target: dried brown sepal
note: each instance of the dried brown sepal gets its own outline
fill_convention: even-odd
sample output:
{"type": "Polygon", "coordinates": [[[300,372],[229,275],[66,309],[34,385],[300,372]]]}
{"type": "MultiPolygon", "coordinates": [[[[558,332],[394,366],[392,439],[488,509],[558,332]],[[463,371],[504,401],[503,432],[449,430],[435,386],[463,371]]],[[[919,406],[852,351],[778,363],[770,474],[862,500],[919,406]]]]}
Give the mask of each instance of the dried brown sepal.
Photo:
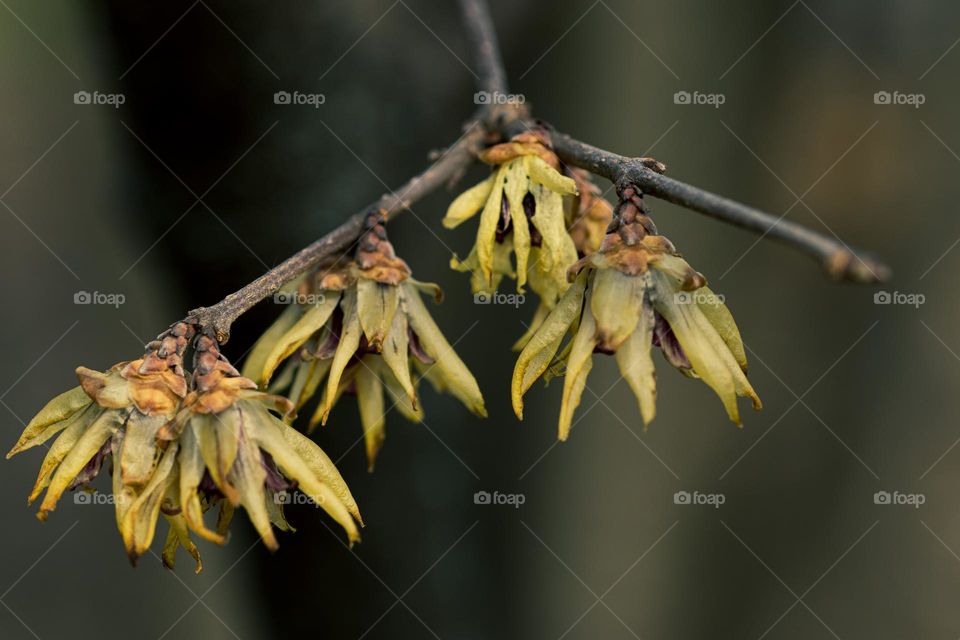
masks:
{"type": "Polygon", "coordinates": [[[551,150],[549,137],[544,130],[534,130],[516,135],[510,141],[494,145],[480,152],[478,156],[481,161],[493,165],[499,165],[524,155],[534,155],[539,157],[556,170],[560,169],[560,162],[555,153],[551,150]]]}
{"type": "Polygon", "coordinates": [[[406,262],[397,257],[393,247],[388,239],[385,224],[387,213],[384,209],[368,214],[366,222],[367,229],[359,240],[355,255],[355,261],[360,274],[364,278],[386,284],[397,285],[410,277],[411,271],[406,262]]]}

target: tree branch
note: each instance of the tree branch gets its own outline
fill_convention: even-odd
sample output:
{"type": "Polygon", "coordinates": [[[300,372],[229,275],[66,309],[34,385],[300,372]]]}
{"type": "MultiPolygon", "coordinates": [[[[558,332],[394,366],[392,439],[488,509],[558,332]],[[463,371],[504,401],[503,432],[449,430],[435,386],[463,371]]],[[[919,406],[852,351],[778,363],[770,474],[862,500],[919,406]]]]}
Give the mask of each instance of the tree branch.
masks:
{"type": "Polygon", "coordinates": [[[397,191],[384,195],[349,218],[342,224],[258,278],[211,307],[202,307],[189,312],[188,321],[193,324],[213,329],[220,344],[228,340],[231,325],[236,319],[260,301],[276,292],[282,285],[321,263],[340,256],[356,242],[362,231],[365,217],[371,211],[385,210],[389,218],[398,214],[420,199],[452,180],[458,179],[473,160],[486,134],[485,129],[476,121],[470,121],[460,139],[451,146],[425,171],[413,177],[397,191]]]}
{"type": "MultiPolygon", "coordinates": [[[[387,194],[349,218],[339,226],[265,274],[211,307],[201,307],[190,312],[188,322],[213,330],[221,343],[226,342],[233,322],[258,302],[277,291],[283,284],[314,267],[345,253],[361,234],[366,213],[382,209],[392,217],[444,184],[459,179],[491,132],[507,138],[541,124],[530,120],[524,105],[486,103],[478,109],[466,126],[464,135],[424,172],[412,178],[397,192],[387,194]]],[[[647,158],[629,158],[589,145],[560,132],[550,130],[554,150],[563,161],[611,180],[619,190],[633,184],[643,192],[790,245],[816,258],[833,278],[861,282],[884,281],[890,274],[889,267],[838,240],[696,187],[662,175],[663,165],[647,158]]],[[[508,86],[494,27],[486,0],[459,0],[479,72],[478,90],[492,93],[507,93],[508,86]]]]}
{"type": "Polygon", "coordinates": [[[485,0],[459,0],[465,24],[480,74],[479,87],[487,92],[507,94],[508,90],[508,84],[496,33],[489,10],[489,6],[485,0]]]}
{"type": "Polygon", "coordinates": [[[515,120],[501,127],[503,134],[508,137],[527,130],[533,126],[547,127],[554,151],[565,162],[609,179],[617,188],[618,192],[628,185],[636,185],[642,192],[748,230],[793,247],[817,259],[828,275],[834,279],[864,283],[887,281],[891,273],[889,267],[869,254],[853,248],[838,238],[830,237],[800,225],[661,174],[666,167],[652,159],[627,157],[595,147],[554,130],[544,123],[515,120]]]}

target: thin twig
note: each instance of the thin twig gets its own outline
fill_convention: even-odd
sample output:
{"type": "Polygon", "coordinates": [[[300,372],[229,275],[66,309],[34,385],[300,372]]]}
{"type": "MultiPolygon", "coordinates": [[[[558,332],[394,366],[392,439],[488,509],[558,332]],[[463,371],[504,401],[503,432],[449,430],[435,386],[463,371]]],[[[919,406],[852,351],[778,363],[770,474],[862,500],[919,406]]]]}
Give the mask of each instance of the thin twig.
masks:
{"type": "Polygon", "coordinates": [[[282,285],[319,264],[342,253],[355,243],[362,231],[365,216],[372,211],[385,210],[388,217],[394,216],[451,180],[459,177],[475,158],[476,151],[486,134],[485,129],[473,120],[461,138],[444,152],[428,169],[412,178],[398,190],[384,195],[349,218],[342,224],[258,278],[211,307],[202,307],[189,312],[189,321],[193,324],[213,329],[219,342],[225,343],[229,336],[231,324],[240,316],[260,301],[276,292],[282,285]]]}
{"type": "MultiPolygon", "coordinates": [[[[852,249],[842,242],[750,207],[662,175],[663,165],[648,158],[630,158],[588,145],[563,133],[550,130],[554,150],[563,161],[609,179],[620,189],[633,184],[643,192],[790,245],[817,259],[833,278],[861,282],[884,281],[891,274],[888,267],[865,253],[852,249]]],[[[214,330],[220,343],[227,341],[232,323],[255,304],[277,291],[283,284],[314,267],[345,252],[360,237],[366,213],[383,208],[391,217],[444,184],[458,179],[473,160],[477,151],[491,132],[508,138],[533,126],[547,126],[530,120],[524,106],[496,105],[493,101],[480,107],[467,125],[467,133],[427,170],[413,178],[398,191],[384,196],[348,219],[336,228],[265,274],[213,306],[190,311],[189,322],[214,330]]],[[[459,0],[481,80],[477,89],[491,93],[506,93],[508,86],[495,31],[486,0],[459,0]]]]}
{"type": "Polygon", "coordinates": [[[885,281],[891,274],[890,268],[867,253],[850,247],[840,239],[824,235],[803,226],[663,175],[663,165],[649,158],[630,158],[592,146],[551,128],[543,123],[516,120],[500,128],[504,135],[508,137],[527,130],[533,126],[545,127],[550,134],[553,149],[563,161],[609,179],[620,190],[629,185],[635,185],[644,193],[701,213],[796,248],[818,260],[828,275],[834,279],[865,283],[885,281]]]}
{"type": "Polygon", "coordinates": [[[481,90],[489,92],[506,94],[508,90],[508,84],[505,69],[501,58],[499,45],[487,2],[475,0],[460,0],[464,21],[479,70],[481,90]]]}

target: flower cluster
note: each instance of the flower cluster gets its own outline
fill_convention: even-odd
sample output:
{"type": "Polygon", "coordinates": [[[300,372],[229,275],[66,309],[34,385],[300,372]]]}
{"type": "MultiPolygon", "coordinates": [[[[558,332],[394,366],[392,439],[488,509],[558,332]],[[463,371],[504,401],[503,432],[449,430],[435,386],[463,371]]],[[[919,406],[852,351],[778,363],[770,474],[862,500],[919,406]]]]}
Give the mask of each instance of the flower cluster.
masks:
{"type": "Polygon", "coordinates": [[[483,398],[475,379],[448,343],[424,305],[420,291],[429,293],[439,302],[442,296],[438,286],[413,280],[408,265],[396,256],[386,234],[382,212],[371,214],[354,256],[343,264],[318,269],[296,285],[296,303],[285,310],[254,347],[244,366],[244,373],[274,391],[287,393],[298,410],[319,391],[321,396],[308,427],[325,424],[335,403],[345,393],[354,393],[357,397],[370,471],[385,438],[385,394],[404,416],[417,423],[424,417],[416,388],[419,378],[427,378],[437,390],[450,393],[478,416],[486,416],[483,398]],[[284,361],[286,365],[274,379],[273,374],[284,361]]]}
{"type": "Polygon", "coordinates": [[[543,302],[550,306],[567,287],[566,270],[577,257],[577,248],[567,231],[563,197],[577,194],[576,181],[560,173],[559,160],[537,134],[526,133],[481,152],[480,159],[496,168],[487,179],[464,192],[452,202],[443,221],[445,227],[453,229],[480,212],[476,243],[468,256],[462,263],[455,256],[450,264],[457,270],[472,272],[471,282],[474,293],[493,293],[504,276],[516,279],[519,292],[528,281],[543,302]],[[515,269],[511,259],[512,255],[516,261],[515,269]]]}
{"type": "Polygon", "coordinates": [[[150,548],[161,513],[170,525],[162,556],[165,566],[173,568],[178,547],[183,547],[195,560],[198,573],[201,569],[199,552],[189,533],[220,544],[226,543],[228,526],[236,507],[243,507],[266,545],[273,550],[278,545],[272,529],[292,530],[283,515],[279,493],[296,486],[342,524],[351,542],[359,539],[357,524],[363,524],[355,502],[338,471],[320,448],[271,412],[286,415],[293,409],[287,400],[257,391],[255,383],[241,376],[224,358],[215,339],[188,322],[178,322],[149,345],[142,359],[119,363],[104,373],[81,367],[76,370],[81,385],[54,398],[32,419],[7,458],[56,437],[50,446],[29,499],[31,503],[46,489],[37,517],[44,521],[66,490],[88,488],[108,459],[111,463],[112,489],[118,526],[127,552],[133,564],[150,548]],[[182,369],[183,353],[192,342],[195,353],[192,376],[182,369]],[[204,522],[204,513],[219,506],[216,529],[210,529],[204,522]]]}
{"type": "Polygon", "coordinates": [[[746,377],[747,363],[739,331],[723,301],[707,288],[705,278],[680,257],[670,241],[659,235],[646,213],[641,195],[633,186],[622,190],[620,205],[598,251],[583,258],[569,268],[573,282],[527,342],[518,359],[512,379],[512,401],[517,416],[523,418],[523,396],[540,376],[565,376],[559,423],[559,439],[567,439],[574,411],[580,402],[595,352],[614,355],[621,372],[635,394],[645,425],[654,419],[656,389],[654,367],[650,353],[652,347],[659,347],[670,364],[689,377],[700,378],[718,394],[732,422],[741,423],[736,396],[750,397],[756,410],[762,405],[746,377]],[[565,336],[569,338],[561,350],[565,336]]]}

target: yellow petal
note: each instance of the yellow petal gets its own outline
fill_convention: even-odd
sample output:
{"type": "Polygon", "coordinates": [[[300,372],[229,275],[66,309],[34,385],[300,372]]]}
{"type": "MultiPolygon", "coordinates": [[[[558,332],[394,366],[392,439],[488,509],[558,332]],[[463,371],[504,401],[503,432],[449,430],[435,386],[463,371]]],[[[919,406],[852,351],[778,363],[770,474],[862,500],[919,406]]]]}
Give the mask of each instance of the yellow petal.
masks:
{"type": "Polygon", "coordinates": [[[357,311],[357,298],[356,289],[352,287],[344,292],[342,303],[343,321],[340,339],[332,361],[327,381],[326,393],[321,402],[321,420],[324,425],[337,396],[341,377],[346,367],[350,362],[359,345],[362,330],[361,329],[357,311]]]}
{"type": "Polygon", "coordinates": [[[430,367],[443,381],[450,393],[459,399],[473,412],[482,417],[487,417],[483,398],[475,379],[447,341],[430,315],[416,290],[405,283],[401,287],[410,326],[416,334],[424,351],[436,361],[430,367]]]}
{"type": "Polygon", "coordinates": [[[634,331],[639,320],[644,297],[651,283],[648,273],[641,276],[629,276],[615,269],[600,269],[595,271],[590,291],[591,310],[596,321],[597,329],[597,339],[599,346],[607,352],[616,350],[634,331]]]}
{"type": "Polygon", "coordinates": [[[424,415],[422,406],[416,395],[416,391],[414,388],[414,395],[412,399],[397,381],[392,372],[388,368],[381,367],[380,371],[381,379],[388,394],[391,402],[404,417],[408,420],[415,423],[420,423],[423,419],[424,415]]]}
{"type": "Polygon", "coordinates": [[[531,286],[542,298],[550,303],[568,287],[567,271],[578,259],[576,247],[566,228],[561,196],[541,186],[537,185],[532,188],[536,203],[536,211],[531,221],[541,235],[541,245],[536,259],[531,270],[531,286]]]}
{"type": "Polygon", "coordinates": [[[445,228],[451,229],[474,216],[481,210],[486,202],[493,187],[496,174],[494,173],[488,178],[460,194],[450,205],[442,222],[445,228]]]}
{"type": "Polygon", "coordinates": [[[536,156],[523,156],[526,160],[529,174],[531,179],[536,182],[543,185],[552,191],[561,195],[572,195],[577,193],[576,184],[574,180],[568,177],[562,175],[542,159],[536,156]]]}
{"type": "Polygon", "coordinates": [[[306,341],[326,324],[336,308],[340,297],[339,292],[325,290],[322,295],[322,300],[310,305],[297,320],[276,342],[266,358],[263,366],[262,379],[265,385],[269,381],[278,364],[298,350],[306,341]]]}
{"type": "Polygon", "coordinates": [[[238,434],[238,446],[235,461],[227,477],[229,484],[236,488],[240,502],[246,511],[249,518],[266,546],[271,550],[276,550],[278,546],[273,530],[266,503],[267,493],[264,487],[266,472],[258,444],[253,438],[253,432],[256,428],[252,423],[255,415],[267,412],[251,403],[244,403],[237,409],[248,426],[240,428],[238,434]]]}
{"type": "MultiPolygon", "coordinates": [[[[297,320],[303,312],[299,304],[288,304],[278,317],[260,337],[256,342],[244,361],[242,375],[266,386],[262,382],[264,367],[266,360],[276,343],[297,320]]],[[[297,291],[302,277],[283,286],[278,293],[287,296],[297,291]]]]}
{"type": "Polygon", "coordinates": [[[652,335],[655,319],[652,307],[647,303],[643,305],[640,318],[635,330],[623,344],[616,351],[615,358],[621,372],[637,399],[644,424],[648,425],[655,417],[656,405],[656,380],[654,366],[651,356],[652,335]]]}
{"type": "Polygon", "coordinates": [[[736,359],[717,331],[697,305],[676,301],[674,294],[678,291],[676,283],[660,272],[653,271],[657,291],[654,307],[667,321],[695,371],[719,396],[731,420],[738,425],[742,425],[736,399],[737,395],[751,397],[755,410],[761,407],[760,400],[744,375],[736,359]]]}
{"type": "Polygon", "coordinates": [[[235,505],[239,504],[239,496],[235,488],[230,485],[227,476],[236,458],[238,447],[240,420],[235,406],[232,406],[219,414],[195,414],[190,420],[190,427],[194,432],[199,450],[212,480],[228,500],[235,505]]]}
{"type": "Polygon", "coordinates": [[[133,563],[150,547],[154,536],[163,498],[176,479],[174,468],[178,447],[178,442],[171,442],[164,453],[150,481],[136,498],[124,515],[120,529],[128,555],[133,563]]]}
{"type": "Polygon", "coordinates": [[[193,558],[196,564],[195,573],[199,574],[202,570],[202,564],[199,551],[197,547],[190,538],[187,523],[183,515],[179,514],[171,516],[163,514],[170,527],[162,554],[162,561],[164,566],[172,570],[175,568],[175,558],[178,548],[182,546],[193,558]]]}
{"type": "Polygon", "coordinates": [[[189,528],[205,539],[218,544],[225,544],[225,537],[206,527],[203,518],[204,511],[200,499],[198,488],[203,478],[206,466],[203,460],[193,428],[183,430],[181,437],[181,448],[178,460],[179,464],[178,486],[179,490],[179,501],[186,521],[189,528]]]}
{"type": "Polygon", "coordinates": [[[584,306],[580,327],[573,341],[566,369],[559,422],[558,436],[561,441],[566,440],[571,429],[573,413],[579,404],[585,385],[587,377],[592,367],[592,356],[596,343],[596,324],[589,304],[584,306]]]}
{"type": "Polygon", "coordinates": [[[392,323],[398,304],[398,291],[396,286],[377,282],[373,280],[362,278],[357,281],[357,311],[360,324],[369,345],[378,352],[381,348],[384,338],[392,323]]]}
{"type": "Polygon", "coordinates": [[[34,486],[28,498],[28,504],[32,504],[43,490],[48,486],[55,470],[74,447],[86,430],[105,410],[97,405],[92,405],[81,414],[76,414],[71,420],[71,424],[61,432],[49,449],[43,461],[34,486]]]}
{"type": "Polygon", "coordinates": [[[92,401],[80,385],[53,398],[43,408],[28,424],[17,442],[7,455],[8,459],[17,453],[43,443],[70,425],[70,420],[92,404],[92,401]]]}
{"type": "Polygon", "coordinates": [[[527,328],[523,335],[512,345],[512,350],[518,352],[522,350],[539,328],[549,313],[551,307],[546,304],[543,299],[541,299],[527,328]]]}
{"type": "Polygon", "coordinates": [[[416,409],[417,403],[417,396],[410,376],[408,323],[406,313],[401,312],[395,314],[381,354],[384,362],[409,399],[409,403],[416,409]]]}
{"type": "Polygon", "coordinates": [[[368,354],[362,358],[355,377],[358,403],[361,422],[363,429],[368,466],[368,471],[373,472],[376,457],[385,439],[385,410],[383,390],[383,386],[375,370],[378,363],[374,356],[368,354]]]}
{"type": "Polygon", "coordinates": [[[359,540],[359,532],[355,522],[363,523],[357,505],[346,484],[332,462],[320,448],[311,440],[267,413],[258,417],[255,435],[259,446],[270,454],[283,474],[298,483],[298,488],[318,504],[345,529],[351,542],[359,540]]]}
{"type": "Polygon", "coordinates": [[[526,166],[521,158],[510,163],[505,179],[504,190],[504,197],[509,205],[509,211],[512,224],[513,248],[516,255],[517,290],[522,293],[526,280],[531,241],[527,217],[523,205],[523,200],[528,192],[529,182],[526,170],[526,166]]]}
{"type": "Polygon", "coordinates": [[[493,248],[496,243],[495,239],[496,229],[501,213],[501,204],[505,180],[508,170],[508,165],[502,165],[494,175],[495,181],[481,215],[477,232],[475,249],[477,253],[477,261],[484,278],[489,284],[492,280],[493,248]]]}
{"type": "Polygon", "coordinates": [[[299,409],[315,395],[317,389],[329,371],[331,359],[320,360],[314,359],[309,361],[300,363],[297,374],[291,387],[290,397],[294,403],[295,409],[299,409]]]}
{"type": "Polygon", "coordinates": [[[511,386],[511,395],[514,410],[518,418],[523,419],[523,395],[548,366],[557,350],[563,337],[581,312],[588,273],[585,269],[567,290],[522,350],[514,369],[511,386]]]}
{"type": "Polygon", "coordinates": [[[143,486],[149,480],[157,461],[158,453],[156,442],[157,433],[170,419],[166,416],[146,416],[135,410],[130,415],[125,425],[120,457],[123,484],[143,486]]]}
{"type": "Polygon", "coordinates": [[[736,359],[742,371],[747,373],[747,362],[745,350],[739,331],[731,313],[721,299],[712,292],[708,287],[704,286],[697,290],[695,299],[700,309],[717,331],[736,359]]]}
{"type": "Polygon", "coordinates": [[[123,414],[115,410],[110,410],[102,413],[86,428],[70,450],[63,459],[52,478],[37,515],[40,520],[45,520],[49,512],[54,510],[60,497],[77,475],[121,425],[123,420],[123,414]]]}

